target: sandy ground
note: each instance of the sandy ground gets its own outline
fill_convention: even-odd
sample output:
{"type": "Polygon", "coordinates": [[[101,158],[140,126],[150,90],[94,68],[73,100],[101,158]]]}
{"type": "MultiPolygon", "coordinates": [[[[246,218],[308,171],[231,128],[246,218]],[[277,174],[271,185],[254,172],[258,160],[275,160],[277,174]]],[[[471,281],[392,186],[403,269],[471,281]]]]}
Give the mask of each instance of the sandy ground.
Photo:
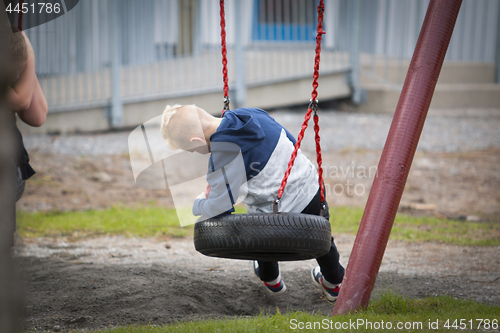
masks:
{"type": "MultiPolygon", "coordinates": [[[[280,263],[288,292],[278,297],[271,296],[253,273],[250,261],[206,257],[195,251],[192,239],[164,241],[148,239],[117,237],[103,237],[72,242],[63,240],[33,239],[18,245],[16,250],[27,278],[27,305],[24,326],[26,330],[90,328],[100,328],[141,323],[160,324],[186,320],[258,315],[261,311],[265,313],[292,311],[306,311],[330,315],[334,308],[311,281],[310,271],[316,264],[314,260],[280,263]]],[[[471,299],[500,306],[500,247],[463,247],[438,244],[412,244],[390,240],[372,297],[376,298],[381,292],[394,291],[410,297],[423,297],[437,295],[449,295],[461,299],[471,299]]],[[[350,235],[339,235],[336,239],[343,265],[347,264],[354,237],[350,235]]]]}
{"type": "MultiPolygon", "coordinates": [[[[310,281],[310,269],[316,265],[314,261],[288,262],[281,265],[288,291],[280,297],[271,297],[253,274],[250,262],[205,257],[195,251],[192,240],[167,240],[115,237],[103,237],[72,241],[65,239],[21,239],[14,250],[25,276],[26,286],[26,311],[22,326],[26,331],[83,329],[142,323],[161,324],[179,320],[271,313],[277,311],[304,311],[331,314],[333,307],[310,281]]],[[[440,118],[430,122],[424,147],[438,147],[441,141],[458,142],[455,147],[466,147],[460,141],[472,144],[474,149],[425,149],[417,151],[399,209],[410,214],[423,214],[487,223],[500,223],[500,149],[496,146],[499,118],[492,119],[474,118],[478,127],[467,127],[472,118],[457,118],[455,126],[440,118]]],[[[101,140],[95,135],[62,138],[49,136],[28,138],[31,159],[38,174],[28,181],[24,196],[18,203],[18,209],[29,211],[64,211],[107,208],[115,205],[132,206],[151,204],[163,207],[173,207],[169,191],[138,188],[134,180],[128,154],[121,150],[114,154],[78,153],[78,144],[85,141],[82,151],[113,150],[117,145],[126,149],[126,134],[101,134],[106,139],[101,140]],[[48,146],[47,150],[37,147],[36,141],[48,146]],[[121,141],[109,141],[111,137],[119,137],[121,141]]],[[[431,243],[410,243],[389,241],[372,297],[390,289],[410,297],[450,295],[500,306],[500,247],[465,247],[431,243]]],[[[329,204],[333,215],[335,207],[343,205],[364,206],[375,174],[381,150],[371,146],[366,137],[358,142],[368,143],[367,147],[353,144],[363,132],[369,138],[385,139],[380,134],[390,121],[385,119],[378,133],[364,130],[384,117],[361,116],[357,118],[346,118],[358,133],[351,137],[352,129],[329,140],[328,126],[339,129],[338,124],[327,124],[323,130],[325,142],[323,155],[329,204]],[[345,139],[341,147],[334,146],[345,139]]],[[[355,236],[334,234],[343,265],[347,263],[355,236]]],[[[279,122],[299,123],[294,117],[284,113],[279,122]]],[[[304,153],[314,160],[313,145],[305,145],[304,153]]]]}

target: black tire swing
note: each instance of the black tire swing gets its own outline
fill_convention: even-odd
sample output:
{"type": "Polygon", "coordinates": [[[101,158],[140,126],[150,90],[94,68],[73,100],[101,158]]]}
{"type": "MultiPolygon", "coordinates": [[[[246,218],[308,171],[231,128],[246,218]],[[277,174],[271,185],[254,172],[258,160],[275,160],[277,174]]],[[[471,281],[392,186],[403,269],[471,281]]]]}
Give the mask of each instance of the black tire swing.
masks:
{"type": "MultiPolygon", "coordinates": [[[[304,260],[316,258],[323,256],[330,250],[331,242],[331,229],[329,221],[322,216],[312,215],[297,213],[278,213],[278,206],[284,191],[285,186],[309,121],[313,112],[320,192],[324,209],[325,203],[322,170],[322,165],[317,108],[317,93],[322,33],[324,34],[322,26],[324,7],[324,1],[320,0],[318,8],[318,20],[312,97],[300,132],[276,199],[274,203],[273,213],[263,214],[234,214],[216,218],[211,218],[195,223],[194,232],[194,242],[196,250],[205,255],[225,258],[270,261],[281,261],[304,260]]],[[[222,59],[224,84],[224,111],[229,109],[227,65],[227,52],[225,38],[224,0],[220,0],[222,59]]]]}

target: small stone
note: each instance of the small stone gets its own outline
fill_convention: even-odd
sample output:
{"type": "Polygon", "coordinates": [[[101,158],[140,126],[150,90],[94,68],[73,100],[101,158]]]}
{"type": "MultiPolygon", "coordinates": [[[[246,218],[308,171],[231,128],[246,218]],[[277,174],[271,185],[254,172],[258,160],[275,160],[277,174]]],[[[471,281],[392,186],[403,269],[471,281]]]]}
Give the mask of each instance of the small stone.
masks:
{"type": "Polygon", "coordinates": [[[109,183],[113,181],[113,178],[107,173],[103,171],[99,172],[96,172],[91,175],[91,180],[103,183],[109,183]]]}
{"type": "Polygon", "coordinates": [[[480,217],[475,215],[469,215],[466,217],[466,221],[473,222],[478,222],[480,221],[480,217]]]}
{"type": "Polygon", "coordinates": [[[165,244],[165,248],[168,249],[172,248],[171,247],[171,244],[167,244],[169,243],[165,244]]]}
{"type": "Polygon", "coordinates": [[[410,208],[417,210],[431,210],[431,211],[436,209],[438,207],[434,204],[418,203],[411,203],[410,206],[410,208]]]}
{"type": "Polygon", "coordinates": [[[61,330],[61,329],[60,325],[56,325],[53,327],[53,331],[56,332],[60,332],[61,330]]]}

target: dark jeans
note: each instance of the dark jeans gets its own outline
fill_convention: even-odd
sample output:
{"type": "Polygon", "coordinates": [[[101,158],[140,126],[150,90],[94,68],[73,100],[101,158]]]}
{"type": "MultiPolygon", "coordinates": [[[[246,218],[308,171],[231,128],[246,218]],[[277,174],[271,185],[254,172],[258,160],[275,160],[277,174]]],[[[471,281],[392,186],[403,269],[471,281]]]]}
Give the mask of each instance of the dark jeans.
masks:
{"type": "MultiPolygon", "coordinates": [[[[339,262],[339,254],[335,245],[333,237],[331,238],[331,246],[329,252],[323,256],[316,259],[324,277],[329,283],[337,284],[341,283],[344,275],[344,269],[339,262]]],[[[259,273],[261,281],[271,281],[277,278],[279,274],[279,269],[278,262],[258,261],[259,265],[259,273]]],[[[321,197],[319,189],[318,192],[308,205],[301,213],[313,215],[319,215],[321,207],[321,197]]],[[[328,205],[325,201],[326,206],[323,215],[328,221],[330,216],[328,205]]]]}
{"type": "Polygon", "coordinates": [[[15,172],[16,174],[16,184],[15,182],[16,190],[15,188],[16,194],[16,203],[21,198],[24,192],[25,188],[25,180],[23,180],[21,170],[20,168],[16,166],[15,172]]]}

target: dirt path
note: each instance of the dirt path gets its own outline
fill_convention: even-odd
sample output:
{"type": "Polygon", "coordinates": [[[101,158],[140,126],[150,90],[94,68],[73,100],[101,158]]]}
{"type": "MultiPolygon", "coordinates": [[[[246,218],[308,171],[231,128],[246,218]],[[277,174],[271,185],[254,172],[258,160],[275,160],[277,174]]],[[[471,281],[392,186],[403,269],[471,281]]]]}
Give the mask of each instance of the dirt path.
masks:
{"type": "MultiPolygon", "coordinates": [[[[281,268],[288,290],[280,297],[271,297],[253,274],[250,261],[234,260],[206,257],[195,251],[192,240],[157,241],[153,239],[114,237],[103,237],[72,242],[63,240],[35,239],[17,246],[16,252],[27,279],[27,311],[24,326],[26,330],[47,330],[58,326],[63,329],[78,328],[97,328],[136,323],[164,324],[174,321],[231,316],[257,315],[261,312],[274,313],[278,307],[280,311],[305,311],[330,315],[333,308],[310,280],[310,270],[316,265],[314,260],[281,263],[281,268]]],[[[466,298],[500,306],[500,247],[465,247],[390,241],[386,252],[372,297],[377,297],[381,292],[392,290],[410,297],[422,297],[436,295],[451,295],[458,298],[466,298]]],[[[339,235],[336,239],[343,265],[347,264],[354,237],[350,235],[339,235]]]]}

